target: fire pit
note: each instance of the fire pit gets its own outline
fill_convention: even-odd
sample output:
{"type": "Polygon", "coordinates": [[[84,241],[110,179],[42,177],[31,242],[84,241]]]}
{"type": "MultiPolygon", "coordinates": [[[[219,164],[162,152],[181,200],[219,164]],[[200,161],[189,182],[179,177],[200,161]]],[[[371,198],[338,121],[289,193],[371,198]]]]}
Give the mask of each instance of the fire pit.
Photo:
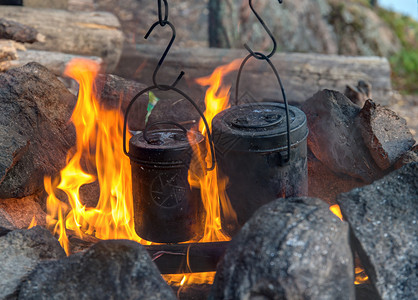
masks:
{"type": "MultiPolygon", "coordinates": [[[[117,100],[123,108],[109,109],[94,88],[100,65],[88,60],[73,61],[65,73],[79,83],[78,99],[71,120],[77,130],[73,145],[65,145],[68,116],[62,122],[57,113],[63,106],[51,91],[69,96],[66,88],[58,89],[63,84],[40,65],[33,64],[0,75],[0,106],[10,113],[19,112],[18,117],[0,113],[6,121],[0,124],[0,136],[4,131],[6,143],[0,144],[12,156],[10,170],[5,170],[7,177],[25,170],[34,177],[30,162],[39,163],[36,158],[57,160],[61,152],[67,155],[65,165],[46,176],[42,187],[47,193],[47,224],[60,243],[33,218],[29,230],[15,230],[3,221],[13,210],[5,211],[10,202],[22,205],[34,199],[9,199],[0,201],[0,272],[6,280],[0,280],[0,297],[42,298],[63,293],[74,298],[108,295],[117,298],[174,299],[174,295],[161,276],[180,293],[195,287],[205,290],[196,297],[203,299],[213,284],[209,299],[227,299],[305,297],[310,299],[355,297],[354,281],[362,289],[370,288],[371,298],[393,298],[412,295],[416,275],[411,272],[416,256],[415,246],[416,163],[389,174],[411,156],[399,157],[412,149],[413,142],[409,140],[396,150],[378,141],[391,135],[393,128],[404,128],[398,118],[369,100],[363,108],[358,107],[342,94],[328,90],[317,93],[300,109],[288,104],[279,74],[270,59],[276,51],[276,41],[249,1],[251,8],[273,41],[272,53],[255,52],[247,45],[248,57],[217,68],[221,75],[212,82],[212,76],[196,80],[201,85],[211,85],[207,92],[205,113],[199,109],[198,100],[189,96],[177,87],[184,72],[170,85],[157,83],[158,72],[174,41],[175,28],[168,20],[168,1],[158,1],[159,18],[151,27],[146,37],[158,26],[172,28],[172,37],[153,73],[153,85],[145,88],[136,84],[128,100],[117,100]],[[252,57],[270,66],[279,83],[283,101],[238,104],[239,82],[244,66],[252,57]],[[138,130],[131,126],[129,115],[136,117],[134,104],[145,105],[148,120],[151,96],[154,89],[164,110],[157,118],[155,114],[138,130]],[[167,109],[177,113],[181,100],[197,110],[201,122],[185,122],[166,117],[167,109]],[[229,89],[223,91],[222,76],[238,69],[235,106],[228,107],[229,89]],[[329,204],[339,203],[342,207],[333,206],[342,220],[336,218],[323,200],[304,197],[319,187],[323,195],[334,192],[329,204]],[[339,153],[355,158],[356,162],[328,163],[339,159],[339,153]],[[391,125],[383,134],[377,128],[382,120],[391,125]],[[384,151],[384,161],[384,170],[374,162],[384,151]],[[367,181],[375,183],[336,197],[340,193],[365,185],[367,181]],[[98,203],[89,204],[84,200],[96,194],[98,203]],[[26,140],[18,135],[27,131],[34,139],[26,140]],[[52,150],[63,145],[69,146],[58,152],[52,150]],[[399,274],[399,279],[393,279],[389,273],[399,274]],[[389,271],[385,271],[384,261],[388,261],[389,271]],[[407,268],[398,268],[400,260],[407,268]],[[55,139],[58,143],[43,143],[55,139]],[[171,102],[172,93],[178,96],[171,102]],[[4,145],[14,147],[11,152],[4,145]]],[[[400,136],[396,134],[390,140],[399,144],[400,136]]],[[[30,189],[37,181],[30,177],[30,189]]],[[[25,184],[13,193],[25,191],[25,184]]],[[[112,86],[117,95],[122,89],[112,86]]]]}

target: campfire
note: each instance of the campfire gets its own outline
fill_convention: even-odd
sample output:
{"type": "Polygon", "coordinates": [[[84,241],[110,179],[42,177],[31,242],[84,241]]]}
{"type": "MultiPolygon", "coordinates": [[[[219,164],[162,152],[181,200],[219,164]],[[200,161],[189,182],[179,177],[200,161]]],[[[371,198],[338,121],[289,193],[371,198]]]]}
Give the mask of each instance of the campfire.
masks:
{"type": "MultiPolygon", "coordinates": [[[[169,66],[170,49],[176,35],[174,26],[168,19],[168,2],[158,0],[158,20],[150,27],[145,39],[158,27],[171,28],[172,36],[152,74],[143,63],[136,73],[153,79],[148,86],[106,73],[100,60],[71,57],[60,79],[39,63],[31,63],[0,73],[0,149],[5,153],[0,156],[0,272],[5,279],[0,281],[0,298],[46,298],[61,295],[70,298],[97,298],[176,299],[198,299],[308,298],[313,299],[412,299],[417,280],[414,268],[416,261],[417,156],[415,142],[404,120],[395,113],[371,100],[371,93],[345,93],[325,88],[307,97],[303,103],[288,102],[284,84],[275,65],[276,40],[249,0],[249,6],[271,39],[273,47],[270,53],[256,52],[245,44],[248,54],[214,66],[212,74],[192,77],[169,66]],[[276,88],[274,96],[255,95],[245,76],[255,76],[254,64],[265,64],[276,88]],[[172,80],[160,67],[178,75],[171,85],[161,83],[172,80]]],[[[262,76],[253,85],[265,83],[262,76]]],[[[372,86],[361,81],[358,86],[372,86]]]]}

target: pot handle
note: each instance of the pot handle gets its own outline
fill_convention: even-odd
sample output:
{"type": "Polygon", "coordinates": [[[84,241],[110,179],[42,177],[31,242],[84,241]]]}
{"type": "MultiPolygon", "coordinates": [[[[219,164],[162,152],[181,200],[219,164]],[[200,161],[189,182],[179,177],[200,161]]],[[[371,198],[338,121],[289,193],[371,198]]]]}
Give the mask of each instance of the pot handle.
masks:
{"type": "MultiPolygon", "coordinates": [[[[275,39],[273,35],[262,19],[252,6],[252,0],[249,0],[249,5],[252,11],[260,23],[272,40],[273,44],[273,50],[268,54],[264,54],[260,52],[255,52],[246,44],[243,45],[248,51],[249,53],[247,57],[245,57],[241,64],[238,72],[237,77],[235,92],[235,102],[238,106],[238,94],[241,74],[246,63],[249,59],[253,57],[259,60],[265,60],[269,64],[275,75],[277,79],[281,89],[283,100],[285,106],[287,131],[287,146],[288,150],[287,157],[283,160],[286,164],[290,159],[290,151],[291,147],[290,136],[290,122],[288,104],[283,86],[279,74],[277,70],[273,64],[270,59],[275,53],[277,44],[275,39]]],[[[283,2],[282,0],[279,0],[279,4],[283,2]]]]}
{"type": "Polygon", "coordinates": [[[181,129],[186,136],[187,136],[187,130],[185,127],[178,123],[173,121],[162,121],[158,122],[155,122],[151,124],[147,124],[143,131],[143,135],[144,139],[147,143],[152,144],[152,141],[148,138],[147,134],[149,129],[157,125],[173,125],[181,129]]]}
{"type": "Polygon", "coordinates": [[[158,86],[154,85],[146,88],[141,91],[133,97],[126,110],[124,118],[123,137],[123,151],[128,157],[132,158],[127,150],[126,145],[126,137],[128,116],[132,106],[139,97],[149,91],[156,89],[163,89],[164,91],[171,90],[179,94],[192,104],[199,114],[203,121],[205,126],[210,150],[211,154],[211,166],[206,168],[207,171],[212,171],[215,167],[215,158],[213,141],[212,134],[210,131],[208,123],[203,113],[194,101],[185,93],[179,89],[173,86],[163,85],[158,86]]]}

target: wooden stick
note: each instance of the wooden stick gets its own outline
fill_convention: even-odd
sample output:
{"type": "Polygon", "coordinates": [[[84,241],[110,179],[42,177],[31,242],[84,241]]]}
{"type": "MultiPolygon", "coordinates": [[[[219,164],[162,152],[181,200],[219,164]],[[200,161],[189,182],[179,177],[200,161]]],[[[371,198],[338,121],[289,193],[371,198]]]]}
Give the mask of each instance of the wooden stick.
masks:
{"type": "Polygon", "coordinates": [[[175,244],[153,245],[145,246],[146,249],[162,274],[176,274],[196,272],[205,272],[216,271],[217,264],[223,255],[230,242],[212,242],[208,243],[195,243],[175,244]]]}

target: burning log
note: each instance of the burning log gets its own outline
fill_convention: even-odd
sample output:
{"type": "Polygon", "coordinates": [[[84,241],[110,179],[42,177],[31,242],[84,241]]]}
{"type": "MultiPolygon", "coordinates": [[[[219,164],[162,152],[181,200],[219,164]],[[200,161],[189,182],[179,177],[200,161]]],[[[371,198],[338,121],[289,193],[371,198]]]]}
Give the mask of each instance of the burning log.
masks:
{"type": "Polygon", "coordinates": [[[353,270],[353,261],[348,239],[348,227],[346,223],[342,222],[329,211],[328,206],[321,200],[313,198],[289,198],[278,199],[260,208],[234,238],[219,264],[212,291],[208,299],[244,299],[248,298],[291,299],[354,299],[353,270]]]}
{"type": "Polygon", "coordinates": [[[229,242],[213,242],[209,243],[192,243],[176,244],[154,245],[145,246],[145,247],[152,259],[159,269],[162,274],[177,274],[195,272],[206,272],[215,271],[218,263],[229,244],[229,242]]]}
{"type": "MultiPolygon", "coordinates": [[[[196,272],[207,272],[216,271],[217,265],[229,244],[229,242],[211,242],[209,243],[194,243],[170,244],[148,245],[144,246],[151,258],[158,268],[161,274],[178,274],[196,272]]],[[[93,236],[85,235],[82,240],[72,230],[67,230],[68,238],[70,242],[71,253],[77,253],[86,250],[101,241],[93,236]]]]}
{"type": "Polygon", "coordinates": [[[412,299],[416,297],[418,274],[415,269],[418,262],[418,228],[417,223],[418,201],[418,163],[411,163],[392,173],[368,186],[352,190],[337,197],[337,201],[340,206],[344,218],[350,225],[350,231],[352,246],[357,253],[371,282],[377,290],[381,299],[412,299]]]}
{"type": "Polygon", "coordinates": [[[52,175],[57,173],[64,165],[67,151],[71,146],[75,139],[73,128],[68,122],[76,99],[55,76],[44,67],[36,63],[32,63],[19,68],[10,70],[0,75],[0,194],[0,198],[19,198],[43,191],[43,175],[48,174],[52,175]]]}
{"type": "Polygon", "coordinates": [[[45,36],[39,34],[37,30],[30,26],[24,25],[20,23],[2,18],[0,18],[0,39],[8,39],[23,43],[33,43],[37,41],[44,41],[45,36]]]}
{"type": "Polygon", "coordinates": [[[36,43],[26,46],[31,49],[42,50],[52,50],[58,52],[89,56],[97,56],[102,58],[106,65],[107,72],[111,72],[116,66],[122,53],[123,35],[121,31],[119,22],[115,16],[109,13],[101,12],[71,12],[63,10],[41,9],[37,8],[21,7],[3,6],[0,11],[0,18],[5,18],[35,28],[38,32],[46,37],[44,43],[36,43]]]}

